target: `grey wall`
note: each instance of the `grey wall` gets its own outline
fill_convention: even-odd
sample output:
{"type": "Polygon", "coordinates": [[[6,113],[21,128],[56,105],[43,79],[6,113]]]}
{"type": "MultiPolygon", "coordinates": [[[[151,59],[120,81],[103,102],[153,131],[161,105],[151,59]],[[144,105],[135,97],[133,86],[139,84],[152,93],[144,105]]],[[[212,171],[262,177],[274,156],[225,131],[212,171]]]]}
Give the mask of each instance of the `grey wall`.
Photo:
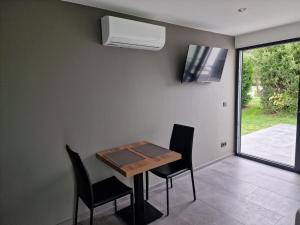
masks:
{"type": "MultiPolygon", "coordinates": [[[[195,30],[173,25],[163,24],[167,29],[167,40],[163,50],[157,52],[101,46],[99,20],[105,14],[125,16],[105,11],[57,1],[1,1],[0,13],[1,19],[0,66],[1,86],[0,93],[1,145],[0,166],[0,224],[11,225],[53,225],[72,217],[73,180],[70,163],[63,146],[68,143],[82,155],[94,180],[109,176],[114,173],[95,158],[94,154],[99,150],[143,139],[167,147],[173,123],[179,123],[196,127],[194,145],[194,166],[198,166],[232,153],[233,149],[234,105],[234,69],[235,57],[233,37],[195,30]],[[181,75],[189,43],[209,45],[230,48],[221,83],[204,84],[181,84],[176,78],[181,75]],[[225,149],[220,150],[220,142],[225,140],[228,144],[225,149]],[[226,108],[221,107],[224,100],[229,104],[226,108]]],[[[81,205],[81,212],[85,210],[81,205]]]]}
{"type": "Polygon", "coordinates": [[[244,34],[236,36],[235,39],[235,47],[238,48],[246,47],[278,41],[291,39],[300,37],[300,22],[296,22],[296,23],[289,24],[262,30],[244,34]]]}

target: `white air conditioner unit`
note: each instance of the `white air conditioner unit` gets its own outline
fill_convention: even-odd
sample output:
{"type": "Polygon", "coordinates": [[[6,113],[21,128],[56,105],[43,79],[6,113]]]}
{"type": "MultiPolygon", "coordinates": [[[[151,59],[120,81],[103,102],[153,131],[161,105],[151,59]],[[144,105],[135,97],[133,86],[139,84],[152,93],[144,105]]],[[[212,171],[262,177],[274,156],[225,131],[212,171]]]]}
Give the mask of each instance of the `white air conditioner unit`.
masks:
{"type": "Polygon", "coordinates": [[[140,49],[153,50],[158,50],[162,49],[165,43],[165,27],[160,26],[126,19],[115,17],[109,16],[105,16],[101,19],[102,31],[102,42],[104,46],[108,46],[119,47],[140,49]]]}

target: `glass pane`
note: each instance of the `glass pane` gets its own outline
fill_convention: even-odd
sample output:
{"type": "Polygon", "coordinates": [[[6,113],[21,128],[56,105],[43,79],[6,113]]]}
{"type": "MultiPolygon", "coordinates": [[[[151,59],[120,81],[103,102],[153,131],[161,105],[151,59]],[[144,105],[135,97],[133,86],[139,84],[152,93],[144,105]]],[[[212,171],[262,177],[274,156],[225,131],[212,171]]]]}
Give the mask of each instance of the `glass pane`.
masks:
{"type": "Polygon", "coordinates": [[[295,160],[296,129],[297,119],[297,111],[300,63],[300,42],[291,43],[271,46],[243,51],[242,76],[242,84],[241,103],[242,107],[241,122],[241,153],[257,157],[263,159],[291,166],[294,166],[295,160]]]}

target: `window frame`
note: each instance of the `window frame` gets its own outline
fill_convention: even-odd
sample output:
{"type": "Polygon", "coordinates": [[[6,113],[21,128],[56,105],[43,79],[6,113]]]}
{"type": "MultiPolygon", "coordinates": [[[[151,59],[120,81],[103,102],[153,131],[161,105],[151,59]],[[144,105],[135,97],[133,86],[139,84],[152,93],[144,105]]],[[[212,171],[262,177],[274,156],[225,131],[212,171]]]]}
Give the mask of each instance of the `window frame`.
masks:
{"type": "Polygon", "coordinates": [[[236,68],[235,91],[235,118],[234,149],[234,153],[236,156],[251,160],[268,165],[278,168],[298,173],[300,173],[300,83],[299,81],[298,104],[297,122],[296,137],[296,141],[295,162],[295,166],[291,166],[283,164],[269,160],[246,154],[241,152],[241,87],[242,69],[243,55],[243,51],[253,49],[267,47],[269,46],[285,44],[295,42],[300,42],[300,36],[299,38],[295,38],[283,40],[261,44],[239,48],[236,49],[236,68]]]}

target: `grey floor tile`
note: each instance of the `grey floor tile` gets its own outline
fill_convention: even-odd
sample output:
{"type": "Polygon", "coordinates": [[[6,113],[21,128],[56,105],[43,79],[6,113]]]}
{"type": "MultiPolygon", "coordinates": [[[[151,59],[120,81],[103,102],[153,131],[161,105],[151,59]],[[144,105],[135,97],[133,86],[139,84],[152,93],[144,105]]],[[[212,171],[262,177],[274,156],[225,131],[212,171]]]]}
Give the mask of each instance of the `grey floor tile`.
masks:
{"type": "MultiPolygon", "coordinates": [[[[197,201],[193,202],[191,180],[189,175],[173,180],[174,187],[170,191],[170,217],[163,217],[152,223],[154,225],[294,225],[296,209],[300,208],[300,176],[296,174],[274,168],[236,157],[231,157],[209,166],[209,167],[194,172],[197,197],[197,201]]],[[[158,187],[150,192],[150,203],[166,214],[166,199],[165,184],[158,187]]],[[[94,225],[124,225],[123,221],[113,214],[113,210],[108,210],[96,216],[94,225]]],[[[120,204],[120,208],[126,206],[129,202],[124,202],[120,204]]],[[[88,225],[88,219],[79,225],[88,225]]]]}
{"type": "Polygon", "coordinates": [[[210,168],[206,168],[196,173],[195,177],[197,179],[205,181],[217,187],[219,187],[229,192],[238,196],[247,196],[257,189],[257,186],[254,185],[250,183],[242,181],[231,176],[229,176],[216,170],[214,170],[210,168]]]}
{"type": "MultiPolygon", "coordinates": [[[[98,215],[94,217],[94,225],[126,225],[123,221],[114,214],[107,214],[105,215],[101,214],[103,215],[98,215]]],[[[86,220],[82,222],[77,225],[90,225],[89,220],[86,220]]]]}
{"type": "Polygon", "coordinates": [[[295,225],[295,217],[284,217],[278,221],[279,222],[274,225],[295,225]]]}
{"type": "Polygon", "coordinates": [[[237,166],[232,166],[232,164],[227,161],[221,162],[216,165],[213,165],[212,169],[214,169],[220,172],[231,176],[242,181],[250,183],[259,187],[276,193],[282,196],[289,198],[293,200],[300,200],[300,186],[296,184],[292,183],[276,177],[264,174],[265,173],[258,172],[250,168],[246,169],[247,168],[241,168],[237,166]]]}
{"type": "Polygon", "coordinates": [[[180,214],[180,216],[183,220],[187,221],[191,224],[198,225],[208,225],[227,224],[242,225],[242,223],[241,223],[232,217],[229,216],[224,213],[209,206],[204,202],[203,202],[199,200],[195,202],[188,205],[184,208],[180,208],[176,209],[175,207],[174,211],[176,214],[180,214]]]}
{"type": "Polygon", "coordinates": [[[246,200],[245,198],[234,196],[227,192],[222,190],[218,187],[209,184],[204,182],[197,182],[197,186],[199,189],[199,199],[205,202],[210,206],[226,214],[231,216],[242,223],[248,225],[253,225],[257,224],[264,225],[274,225],[282,216],[275,212],[270,210],[266,209],[259,205],[246,200]]]}
{"type": "Polygon", "coordinates": [[[237,157],[230,157],[228,158],[223,160],[222,163],[228,163],[226,164],[234,169],[238,169],[244,171],[245,171],[256,174],[261,174],[276,178],[281,180],[295,184],[300,186],[300,177],[298,174],[294,173],[288,171],[262,164],[249,160],[237,157]]]}
{"type": "Polygon", "coordinates": [[[295,215],[298,208],[299,210],[300,206],[300,201],[291,200],[291,199],[284,197],[272,192],[259,188],[252,193],[252,194],[247,197],[248,200],[259,205],[260,205],[265,208],[277,212],[281,215],[290,217],[295,215]]]}

